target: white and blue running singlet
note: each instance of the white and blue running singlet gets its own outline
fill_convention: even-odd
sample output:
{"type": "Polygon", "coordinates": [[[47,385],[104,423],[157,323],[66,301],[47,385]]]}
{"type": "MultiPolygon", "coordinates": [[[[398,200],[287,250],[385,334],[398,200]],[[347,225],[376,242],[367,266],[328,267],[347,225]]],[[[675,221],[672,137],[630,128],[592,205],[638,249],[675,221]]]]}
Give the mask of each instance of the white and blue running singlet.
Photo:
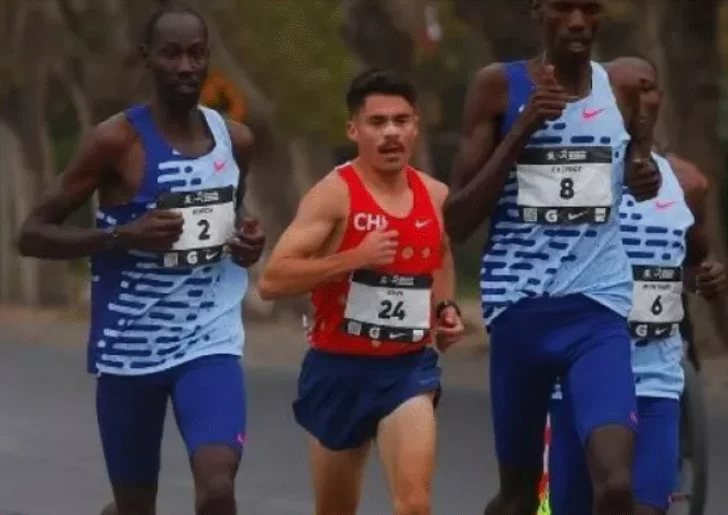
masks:
{"type": "Polygon", "coordinates": [[[170,252],[159,254],[135,251],[115,251],[100,253],[92,257],[91,316],[88,360],[89,372],[117,375],[141,375],[162,371],[200,357],[212,355],[230,355],[241,356],[244,336],[241,314],[242,301],[248,286],[248,272],[232,262],[224,246],[234,231],[237,191],[241,183],[241,173],[234,159],[231,139],[225,121],[215,110],[200,107],[215,143],[212,151],[200,157],[189,158],[180,154],[159,134],[148,106],[140,105],[127,110],[126,117],[142,142],[145,156],[144,177],[139,191],[129,204],[99,210],[96,216],[97,227],[102,228],[132,222],[150,209],[157,207],[179,212],[184,218],[183,233],[170,252]]]}
{"type": "MultiPolygon", "coordinates": [[[[623,188],[625,155],[629,138],[606,72],[598,63],[592,63],[592,87],[589,96],[567,105],[561,117],[533,134],[512,170],[492,218],[489,240],[483,255],[480,281],[484,314],[488,326],[505,308],[525,298],[583,294],[623,316],[627,316],[631,306],[632,282],[630,267],[619,237],[619,220],[616,212],[621,200],[623,188]]],[[[505,135],[523,110],[535,86],[528,73],[526,61],[505,63],[509,94],[507,110],[503,118],[501,135],[505,135]]]]}
{"type": "Polygon", "coordinates": [[[622,240],[633,270],[634,280],[633,306],[629,316],[630,331],[633,341],[632,359],[638,396],[680,399],[684,384],[684,377],[681,362],[683,354],[683,340],[678,328],[684,316],[683,295],[683,266],[686,255],[686,233],[694,222],[694,217],[686,203],[684,193],[668,161],[657,154],[653,154],[662,175],[662,184],[656,199],[638,203],[626,190],[620,210],[622,240]]]}

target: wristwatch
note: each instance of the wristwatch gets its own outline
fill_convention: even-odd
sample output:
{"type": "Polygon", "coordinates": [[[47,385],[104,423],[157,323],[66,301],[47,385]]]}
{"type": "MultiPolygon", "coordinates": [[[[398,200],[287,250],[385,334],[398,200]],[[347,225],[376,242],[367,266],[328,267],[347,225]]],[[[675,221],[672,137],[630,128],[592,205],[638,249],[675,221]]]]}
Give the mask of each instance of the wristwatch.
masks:
{"type": "Polygon", "coordinates": [[[443,300],[438,303],[435,309],[436,318],[439,318],[441,314],[445,309],[449,307],[453,307],[459,316],[461,316],[461,311],[459,307],[455,301],[447,300],[443,300]]]}
{"type": "Polygon", "coordinates": [[[118,247],[118,242],[119,238],[117,225],[113,225],[103,229],[105,237],[104,244],[104,249],[108,251],[111,250],[116,250],[118,247]]]}

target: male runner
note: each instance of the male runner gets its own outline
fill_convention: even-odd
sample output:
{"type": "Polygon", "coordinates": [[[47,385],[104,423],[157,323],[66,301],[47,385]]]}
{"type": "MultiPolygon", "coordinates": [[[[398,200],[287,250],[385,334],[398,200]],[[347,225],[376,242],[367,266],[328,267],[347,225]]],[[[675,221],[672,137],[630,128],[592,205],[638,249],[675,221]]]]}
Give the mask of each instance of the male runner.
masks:
{"type": "Polygon", "coordinates": [[[590,61],[592,43],[606,4],[603,0],[531,0],[532,13],[541,30],[543,55],[536,60],[492,64],[479,72],[466,100],[463,135],[453,176],[451,195],[445,206],[445,224],[452,239],[463,240],[487,218],[491,218],[490,240],[484,252],[481,283],[484,312],[491,342],[491,392],[496,450],[500,466],[500,492],[486,507],[486,515],[533,515],[537,508],[539,483],[542,473],[544,424],[555,377],[565,377],[565,397],[582,442],[586,445],[591,478],[595,486],[595,514],[631,513],[630,469],[633,451],[636,403],[625,318],[631,305],[632,276],[619,236],[618,208],[625,179],[637,199],[653,198],[660,185],[659,173],[637,131],[638,91],[613,90],[604,68],[590,61]]]}
{"type": "Polygon", "coordinates": [[[101,440],[119,515],[154,514],[160,459],[160,447],[167,403],[171,397],[177,423],[188,449],[195,481],[197,514],[235,514],[234,482],[245,437],[245,392],[240,364],[243,336],[241,304],[248,285],[247,269],[261,254],[264,238],[256,222],[243,216],[244,177],[254,138],[245,126],[224,120],[214,111],[198,106],[198,96],[207,71],[209,53],[206,25],[198,13],[174,4],[157,12],[149,21],[142,50],[155,87],[149,103],[136,106],[99,124],[84,142],[59,181],[34,208],[22,228],[19,245],[22,255],[48,259],[75,259],[91,256],[92,300],[89,346],[89,370],[97,375],[97,411],[101,440]],[[63,226],[63,221],[97,191],[101,200],[94,229],[63,226]]]}
{"type": "Polygon", "coordinates": [[[329,173],[303,197],[295,218],[277,244],[258,284],[263,298],[277,298],[311,292],[315,315],[308,337],[312,346],[302,365],[294,411],[297,422],[310,433],[312,470],[317,515],[355,515],[359,501],[363,472],[371,442],[376,439],[397,515],[430,515],[430,484],[434,470],[436,426],[433,408],[441,387],[437,353],[428,346],[432,337],[442,351],[458,340],[464,330],[454,298],[454,267],[448,239],[442,227],[441,209],[448,187],[407,165],[418,133],[415,87],[392,71],[368,71],[355,78],[346,97],[351,116],[347,136],[357,145],[359,157],[329,173]]]}
{"type": "MultiPolygon", "coordinates": [[[[628,320],[633,344],[632,360],[637,392],[639,423],[632,481],[637,515],[663,515],[667,513],[678,474],[680,399],[685,383],[682,366],[683,340],[679,327],[684,315],[682,296],[684,280],[701,295],[717,303],[725,314],[726,277],[723,265],[710,256],[704,224],[708,180],[694,166],[675,173],[668,160],[654,153],[664,180],[655,201],[638,203],[627,193],[623,196],[620,212],[622,240],[632,265],[634,280],[633,306],[628,320]]],[[[551,410],[551,444],[549,459],[551,505],[555,515],[581,515],[589,512],[592,505],[592,493],[582,447],[561,401],[554,400],[551,410]]],[[[615,84],[639,83],[641,91],[641,114],[651,133],[655,126],[662,98],[657,71],[651,63],[641,58],[628,57],[615,60],[608,67],[615,84]]]]}

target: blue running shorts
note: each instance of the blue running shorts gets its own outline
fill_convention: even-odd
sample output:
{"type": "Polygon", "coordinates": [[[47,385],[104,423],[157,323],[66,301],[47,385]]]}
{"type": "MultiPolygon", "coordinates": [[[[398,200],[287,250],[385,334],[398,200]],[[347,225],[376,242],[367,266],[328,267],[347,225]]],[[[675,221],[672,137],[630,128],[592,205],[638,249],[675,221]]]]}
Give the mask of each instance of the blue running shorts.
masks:
{"type": "Polygon", "coordinates": [[[580,440],[585,443],[593,430],[604,425],[620,424],[634,429],[637,423],[635,389],[631,365],[631,351],[626,319],[618,314],[583,295],[525,299],[508,308],[493,321],[490,327],[490,377],[496,452],[501,464],[515,468],[530,469],[541,468],[543,461],[545,421],[555,380],[560,377],[564,402],[569,404],[580,440]]]}
{"type": "Polygon", "coordinates": [[[203,445],[226,445],[241,453],[245,439],[246,399],[243,374],[239,357],[230,355],[216,355],[197,359],[158,373],[137,376],[101,375],[97,381],[97,416],[103,450],[111,483],[157,483],[160,466],[161,443],[168,399],[171,398],[177,424],[191,458],[203,445]]]}
{"type": "Polygon", "coordinates": [[[426,348],[415,353],[393,357],[372,357],[333,355],[310,349],[304,359],[298,383],[298,395],[293,404],[294,415],[298,423],[325,447],[331,450],[355,449],[376,436],[379,422],[408,400],[426,392],[434,391],[438,397],[440,390],[441,370],[438,365],[438,355],[432,348],[426,348]]]}

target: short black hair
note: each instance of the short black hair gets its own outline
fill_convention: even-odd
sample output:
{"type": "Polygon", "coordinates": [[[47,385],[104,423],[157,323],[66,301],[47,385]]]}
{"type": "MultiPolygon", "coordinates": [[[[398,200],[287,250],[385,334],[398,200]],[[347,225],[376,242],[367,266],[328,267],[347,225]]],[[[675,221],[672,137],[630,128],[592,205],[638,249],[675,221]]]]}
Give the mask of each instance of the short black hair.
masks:
{"type": "Polygon", "coordinates": [[[207,41],[208,35],[208,29],[207,24],[203,16],[196,10],[184,2],[178,1],[167,1],[156,10],[147,21],[144,30],[143,41],[146,46],[150,46],[154,41],[156,34],[157,25],[159,21],[164,15],[173,13],[191,15],[197,18],[203,26],[204,36],[207,41]]]}
{"type": "Polygon", "coordinates": [[[417,104],[417,92],[414,84],[401,74],[393,70],[388,70],[370,69],[360,74],[353,79],[346,96],[346,101],[350,114],[356,114],[363,106],[367,97],[373,94],[379,94],[397,96],[402,97],[415,108],[417,104]]]}

